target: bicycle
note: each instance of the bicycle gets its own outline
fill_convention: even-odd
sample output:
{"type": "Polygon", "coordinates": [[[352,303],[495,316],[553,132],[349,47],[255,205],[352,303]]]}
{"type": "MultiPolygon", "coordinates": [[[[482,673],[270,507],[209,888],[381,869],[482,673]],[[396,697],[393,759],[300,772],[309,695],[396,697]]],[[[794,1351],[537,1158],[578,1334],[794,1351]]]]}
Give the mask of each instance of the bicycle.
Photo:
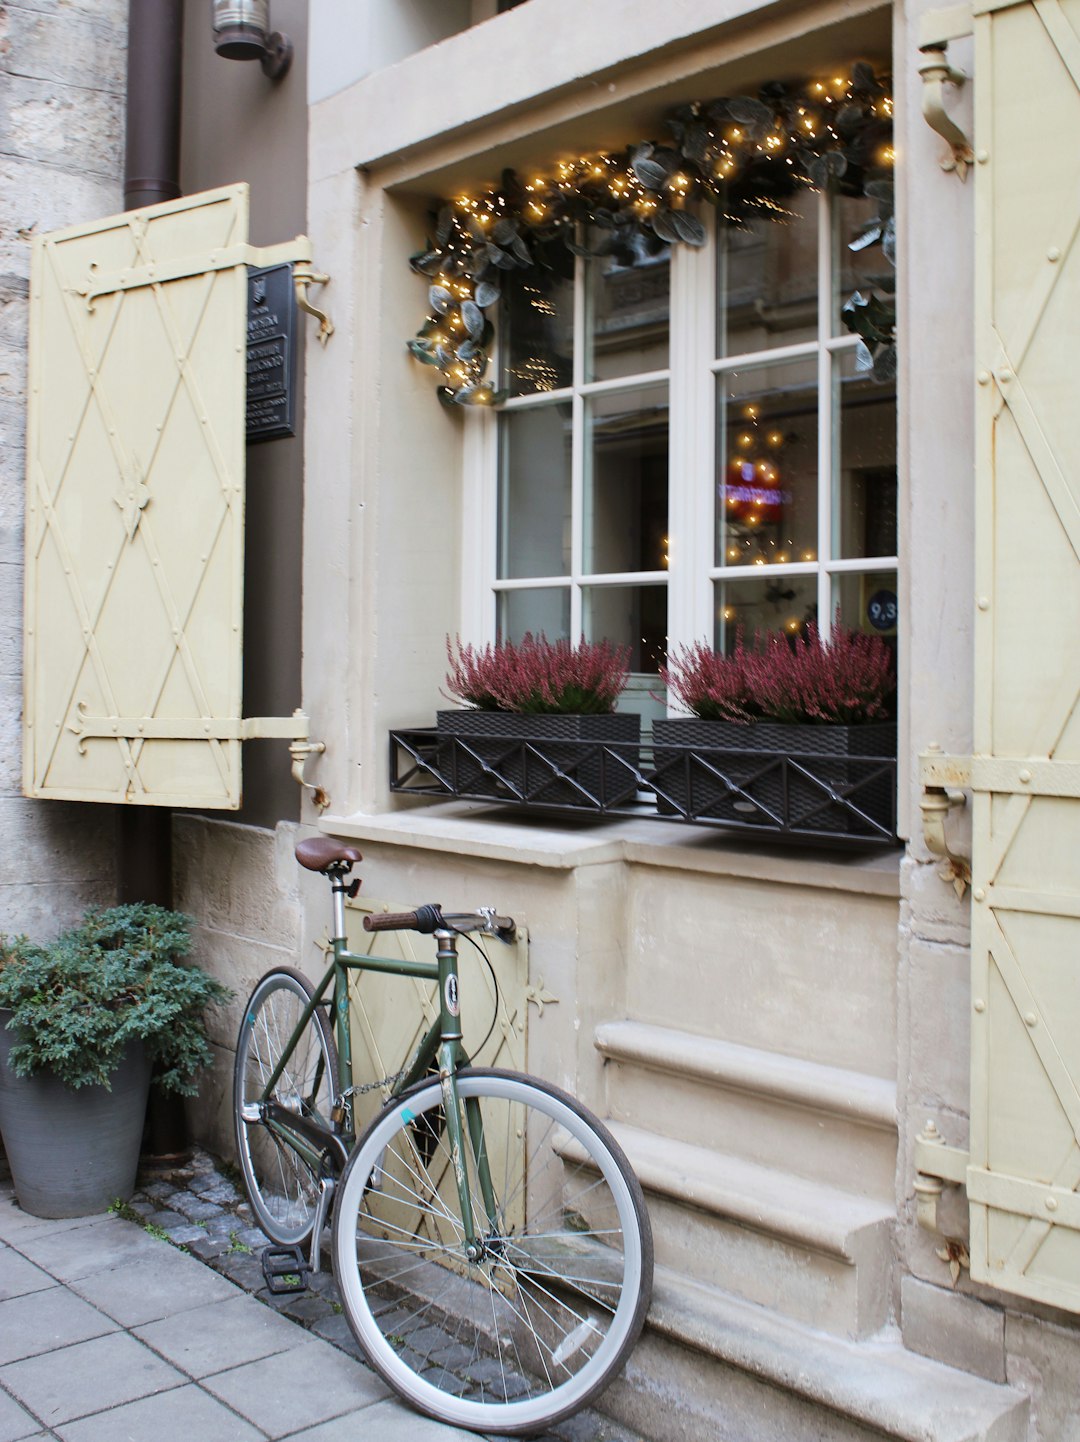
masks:
{"type": "Polygon", "coordinates": [[[318,987],[292,968],[274,968],[258,982],[246,1008],[237,1043],[233,1096],[237,1146],[248,1195],[258,1222],[293,1270],[319,1271],[322,1230],[331,1216],[333,1266],[345,1315],[368,1361],[389,1385],[421,1413],[464,1429],[515,1436],[538,1432],[589,1404],[620,1369],[641,1332],[651,1293],[653,1261],[651,1229],[640,1186],[616,1141],[589,1111],[562,1090],[522,1073],[471,1067],[462,1045],[457,940],[477,932],[508,941],[516,934],[513,920],[490,909],[446,915],[434,904],[407,913],[364,916],[366,931],[413,930],[436,938],[436,962],[388,959],[347,950],[344,900],[357,894],[360,882],[346,880],[360,851],[319,836],[296,846],[299,863],[330,879],[333,909],[332,958],[318,987]],[[348,982],[350,972],[363,970],[426,979],[438,985],[439,1014],[400,1071],[372,1085],[388,1087],[390,1099],[358,1138],[353,1125],[353,1084],[348,982]]]}

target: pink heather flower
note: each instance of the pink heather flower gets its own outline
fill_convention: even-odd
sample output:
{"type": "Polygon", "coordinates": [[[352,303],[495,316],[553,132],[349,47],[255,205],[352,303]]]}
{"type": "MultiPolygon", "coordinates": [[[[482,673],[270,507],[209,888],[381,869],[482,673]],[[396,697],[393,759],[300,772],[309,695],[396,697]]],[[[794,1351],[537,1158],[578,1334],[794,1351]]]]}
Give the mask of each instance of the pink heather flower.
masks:
{"type": "Polygon", "coordinates": [[[696,642],[670,654],[667,666],[661,668],[659,675],[678,705],[699,718],[744,722],[750,721],[755,714],[746,676],[746,656],[741,629],[733,653],[729,655],[714,651],[703,642],[696,642]]]}
{"type": "Polygon", "coordinates": [[[446,638],[450,670],[445,678],[448,693],[479,709],[511,711],[519,713],[597,714],[611,712],[628,678],[629,646],[617,646],[610,642],[588,643],[583,639],[574,647],[569,640],[549,641],[544,634],[526,633],[520,642],[500,642],[479,648],[446,638]]]}
{"type": "Polygon", "coordinates": [[[805,638],[793,639],[783,633],[756,633],[753,648],[745,649],[741,632],[731,656],[718,655],[701,642],[672,655],[661,675],[678,703],[701,718],[746,721],[759,717],[785,722],[857,724],[887,717],[895,686],[890,649],[882,639],[842,629],[838,613],[836,627],[826,643],[814,624],[807,625],[805,638]]]}

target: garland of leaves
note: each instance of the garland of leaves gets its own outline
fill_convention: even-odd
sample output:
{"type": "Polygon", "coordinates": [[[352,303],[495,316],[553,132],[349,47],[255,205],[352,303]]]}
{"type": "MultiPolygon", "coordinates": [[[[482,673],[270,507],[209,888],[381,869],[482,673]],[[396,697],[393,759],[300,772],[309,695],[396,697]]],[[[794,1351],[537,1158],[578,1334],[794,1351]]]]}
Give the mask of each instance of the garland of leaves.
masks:
{"type": "MultiPolygon", "coordinates": [[[[487,313],[500,301],[500,272],[551,267],[551,246],[561,244],[574,255],[611,256],[627,266],[672,244],[704,245],[707,231],[692,210],[702,199],[716,206],[721,223],[742,228],[758,218],[787,219],[792,214],[783,202],[805,188],[876,198],[880,215],[851,243],[854,250],[878,244],[892,264],[895,252],[892,171],[892,106],[888,80],[859,62],[850,77],[806,82],[794,87],[772,81],[754,97],[720,98],[681,106],[665,118],[669,143],[642,142],[616,155],[602,153],[561,160],[550,174],[522,177],[507,169],[498,186],[450,200],[437,211],[433,239],[409,264],[428,281],[429,315],[408,348],[416,359],[441,371],[440,399],[450,405],[496,404],[506,397],[487,379],[494,326],[487,313]]],[[[883,296],[854,295],[843,309],[843,321],[861,338],[856,364],[884,380],[895,373],[895,302],[890,288],[883,296]]]]}

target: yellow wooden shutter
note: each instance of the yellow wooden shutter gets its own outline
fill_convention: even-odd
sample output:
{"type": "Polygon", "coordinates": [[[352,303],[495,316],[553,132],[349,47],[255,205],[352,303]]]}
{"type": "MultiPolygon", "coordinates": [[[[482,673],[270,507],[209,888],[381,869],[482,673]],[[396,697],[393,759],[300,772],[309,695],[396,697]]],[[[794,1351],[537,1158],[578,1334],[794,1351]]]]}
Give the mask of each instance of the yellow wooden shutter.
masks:
{"type": "Polygon", "coordinates": [[[1080,409],[1075,360],[1080,299],[1080,144],[1080,0],[993,1],[975,6],[976,68],[977,562],[975,753],[973,760],[972,1086],[969,1185],[972,1279],[1075,1311],[1080,1310],[1080,778],[1080,409]]]}
{"type": "MultiPolygon", "coordinates": [[[[309,257],[306,240],[260,252],[247,247],[248,187],[236,185],[42,236],[34,242],[31,288],[24,690],[24,790],[31,796],[235,809],[241,802],[241,738],[253,731],[241,719],[247,264],[309,257]]],[[[257,734],[306,734],[302,726],[268,723],[257,734]]]]}

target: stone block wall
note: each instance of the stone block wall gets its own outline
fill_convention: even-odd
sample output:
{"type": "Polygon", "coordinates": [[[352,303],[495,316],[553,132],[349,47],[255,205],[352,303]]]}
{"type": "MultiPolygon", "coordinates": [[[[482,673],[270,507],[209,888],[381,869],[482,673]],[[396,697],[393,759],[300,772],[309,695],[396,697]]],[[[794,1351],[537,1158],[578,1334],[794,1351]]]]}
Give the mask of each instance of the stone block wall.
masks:
{"type": "Polygon", "coordinates": [[[22,618],[27,332],[31,240],[35,235],[122,209],[127,0],[20,0],[0,5],[0,931],[46,936],[76,917],[88,905],[111,902],[115,895],[115,815],[111,808],[83,804],[31,801],[21,795],[22,618]]]}

